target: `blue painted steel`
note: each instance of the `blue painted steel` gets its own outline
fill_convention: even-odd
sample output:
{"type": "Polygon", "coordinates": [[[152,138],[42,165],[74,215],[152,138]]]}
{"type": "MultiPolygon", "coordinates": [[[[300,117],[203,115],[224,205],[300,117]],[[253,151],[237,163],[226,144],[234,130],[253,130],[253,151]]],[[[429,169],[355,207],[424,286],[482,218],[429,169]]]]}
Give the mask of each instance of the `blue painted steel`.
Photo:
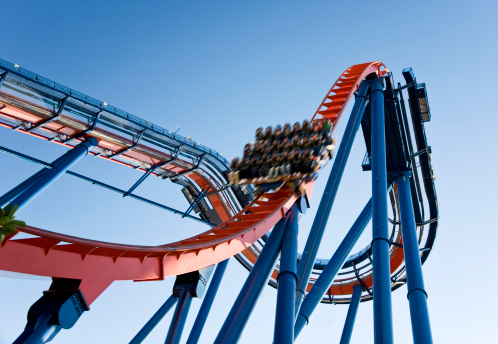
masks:
{"type": "Polygon", "coordinates": [[[14,199],[12,200],[12,204],[18,206],[18,210],[22,208],[30,201],[40,193],[59,177],[63,174],[74,164],[85,155],[87,154],[92,147],[98,145],[98,140],[92,137],[86,140],[75,147],[57,164],[49,171],[44,174],[14,199]]]}
{"type": "Polygon", "coordinates": [[[229,168],[229,161],[219,153],[203,145],[199,144],[180,135],[172,133],[172,132],[155,124],[151,123],[132,114],[117,108],[111,105],[104,105],[104,102],[89,96],[37,74],[25,69],[5,60],[0,59],[0,68],[8,72],[7,80],[12,81],[18,81],[24,84],[26,79],[30,81],[30,89],[34,91],[43,91],[47,95],[57,95],[57,97],[69,97],[77,100],[82,103],[118,117],[120,122],[126,123],[131,127],[139,126],[165,138],[176,141],[177,145],[185,145],[190,151],[194,152],[198,151],[208,155],[214,158],[224,166],[220,171],[229,168]]]}
{"type": "Polygon", "coordinates": [[[194,201],[185,212],[182,216],[182,218],[183,218],[190,214],[190,213],[197,205],[206,195],[210,188],[208,185],[208,188],[207,188],[200,193],[194,201]]]}
{"type": "Polygon", "coordinates": [[[63,111],[69,98],[68,96],[61,101],[59,103],[59,107],[57,111],[53,116],[42,121],[26,129],[27,132],[30,132],[51,122],[52,122],[57,119],[62,115],[62,111],[63,111]]]}
{"type": "Polygon", "coordinates": [[[280,264],[280,270],[277,278],[278,282],[278,287],[276,313],[273,344],[288,344],[294,342],[294,320],[295,294],[297,279],[296,271],[297,259],[298,218],[299,216],[297,204],[294,204],[288,218],[284,235],[282,241],[280,264]]]}
{"type": "Polygon", "coordinates": [[[403,250],[405,258],[405,263],[407,280],[408,296],[409,301],[411,318],[413,339],[415,344],[432,343],[432,338],[431,329],[427,304],[427,294],[425,290],[424,284],[418,243],[411,195],[409,175],[405,174],[401,174],[396,179],[398,190],[401,218],[401,226],[403,242],[403,250]]]}
{"type": "Polygon", "coordinates": [[[176,303],[177,299],[172,295],[167,300],[158,310],[130,342],[129,344],[138,344],[142,343],[145,339],[163,318],[176,303]]]}
{"type": "Polygon", "coordinates": [[[353,329],[358,308],[361,298],[363,287],[360,285],[355,285],[353,288],[353,295],[352,295],[347,315],[345,323],[340,341],[340,344],[349,344],[351,337],[353,329]]]}
{"type": "Polygon", "coordinates": [[[152,173],[158,166],[159,165],[155,165],[147,170],[134,184],[130,189],[123,194],[123,197],[125,197],[129,195],[152,173]]]}
{"type": "Polygon", "coordinates": [[[298,278],[297,289],[296,310],[298,310],[303,298],[309,278],[328,219],[352,146],[357,131],[358,131],[365,108],[367,104],[367,95],[371,84],[367,81],[363,81],[360,86],[359,90],[351,115],[349,119],[339,148],[328,180],[311,229],[299,264],[297,274],[298,278]]]}
{"type": "Polygon", "coordinates": [[[370,199],[337,249],[305,298],[299,310],[295,326],[295,339],[299,335],[301,331],[308,322],[312,313],[321,300],[323,296],[332,283],[339,270],[343,265],[354,246],[372,217],[372,199],[370,199]]]}
{"type": "MultiPolygon", "coordinates": [[[[66,171],[67,174],[71,176],[90,183],[104,188],[117,193],[124,195],[126,191],[107,184],[99,181],[71,171],[66,171]]],[[[22,153],[20,153],[2,146],[0,146],[0,151],[23,159],[46,167],[53,168],[53,165],[38,159],[32,157],[22,153]]],[[[159,203],[137,195],[131,193],[127,195],[127,196],[154,206],[174,213],[175,214],[183,214],[183,212],[159,203]]],[[[187,218],[197,221],[210,226],[211,227],[216,226],[216,224],[204,220],[198,217],[187,215],[187,218]]]]}
{"type": "Polygon", "coordinates": [[[214,343],[217,344],[229,344],[237,342],[256,303],[263,288],[267,283],[270,277],[280,250],[281,243],[285,228],[286,219],[284,217],[276,224],[264,246],[259,257],[254,265],[226,319],[214,343]]]}
{"type": "Polygon", "coordinates": [[[3,208],[16,197],[26,190],[30,186],[48,172],[49,170],[48,168],[44,168],[33,175],[0,197],[0,207],[3,208]]]}
{"type": "MultiPolygon", "coordinates": [[[[48,291],[44,291],[43,296],[32,305],[28,312],[26,327],[19,337],[12,343],[17,344],[38,344],[50,342],[62,329],[68,329],[72,328],[83,313],[89,309],[80,290],[76,289],[67,289],[63,288],[59,290],[57,288],[66,284],[65,281],[59,282],[62,280],[55,279],[48,291]]],[[[78,281],[72,280],[68,285],[75,286],[79,285],[78,281]]]]}
{"type": "MultiPolygon", "coordinates": [[[[67,157],[72,151],[72,149],[60,157],[52,162],[51,164],[47,164],[49,168],[44,168],[33,175],[9,191],[0,197],[0,206],[2,208],[23,192],[30,186],[54,167],[67,157]]],[[[11,152],[10,149],[8,153],[12,154],[12,150],[11,152]]]]}
{"type": "Polygon", "coordinates": [[[371,159],[372,163],[372,183],[373,213],[372,224],[373,230],[372,239],[373,261],[373,297],[374,319],[374,343],[379,344],[393,343],[392,313],[391,296],[390,263],[389,248],[390,244],[388,230],[387,184],[386,157],[384,111],[384,95],[383,86],[380,80],[376,79],[373,83],[371,97],[371,115],[372,155],[371,159]]]}
{"type": "Polygon", "coordinates": [[[165,342],[165,344],[178,344],[180,341],[184,326],[186,321],[192,298],[190,291],[185,287],[180,294],[171,323],[169,329],[165,342]]]}
{"type": "Polygon", "coordinates": [[[218,289],[227,266],[230,259],[226,259],[218,264],[211,281],[205,297],[200,308],[193,326],[190,333],[186,344],[194,344],[198,343],[199,339],[212,305],[218,289]]]}

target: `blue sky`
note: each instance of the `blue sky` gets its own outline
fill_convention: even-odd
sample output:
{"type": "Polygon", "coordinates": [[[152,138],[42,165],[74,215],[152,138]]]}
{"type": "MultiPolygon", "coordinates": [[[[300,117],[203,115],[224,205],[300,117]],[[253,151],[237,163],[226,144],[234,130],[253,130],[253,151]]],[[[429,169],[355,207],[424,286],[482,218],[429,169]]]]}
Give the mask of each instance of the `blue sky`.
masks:
{"type": "MultiPolygon", "coordinates": [[[[426,125],[440,206],[440,223],[435,247],[424,267],[434,341],[444,343],[492,342],[498,303],[489,294],[498,281],[494,271],[498,213],[494,204],[498,189],[495,177],[498,160],[494,158],[497,121],[494,92],[497,55],[496,3],[492,1],[343,2],[311,1],[178,1],[52,2],[3,0],[0,10],[0,57],[169,129],[179,125],[180,133],[220,152],[228,158],[239,155],[244,144],[252,139],[256,127],[309,118],[341,71],[354,64],[381,59],[394,74],[395,81],[402,82],[401,69],[412,66],[419,82],[426,82],[433,120],[426,125]]],[[[159,244],[205,229],[200,225],[96,188],[64,176],[21,212],[22,218],[34,226],[90,238],[126,243],[159,244]]],[[[127,343],[169,295],[174,281],[172,277],[162,282],[139,283],[121,282],[113,284],[71,330],[61,332],[52,343],[127,343]]],[[[365,150],[359,133],[329,223],[320,256],[329,257],[369,197],[371,175],[361,172],[360,164],[365,150]]],[[[0,277],[2,304],[0,312],[0,343],[11,343],[23,329],[27,310],[51,281],[0,277]]],[[[201,341],[212,342],[248,273],[233,259],[229,266],[201,341]]],[[[347,309],[343,306],[320,305],[301,335],[300,342],[338,342],[347,309]]],[[[265,288],[240,343],[271,342],[274,318],[275,289],[265,288]]],[[[137,172],[88,156],[73,169],[124,188],[140,177],[137,172]]],[[[53,160],[65,151],[58,146],[1,128],[0,144],[46,160],[53,160]]],[[[35,165],[1,155],[0,194],[37,171],[35,165]]],[[[396,343],[412,343],[405,286],[392,294],[396,343]]],[[[188,206],[177,187],[162,180],[150,180],[139,189],[140,194],[180,208],[188,206]]],[[[372,342],[372,302],[361,304],[351,343],[372,342]]],[[[312,197],[312,208],[301,220],[300,248],[313,218],[326,177],[322,176],[312,197]]],[[[166,317],[145,343],[163,343],[170,319],[166,317]]],[[[187,334],[200,303],[194,301],[187,325],[187,334]]],[[[368,236],[359,243],[358,250],[369,240],[368,236]]]]}

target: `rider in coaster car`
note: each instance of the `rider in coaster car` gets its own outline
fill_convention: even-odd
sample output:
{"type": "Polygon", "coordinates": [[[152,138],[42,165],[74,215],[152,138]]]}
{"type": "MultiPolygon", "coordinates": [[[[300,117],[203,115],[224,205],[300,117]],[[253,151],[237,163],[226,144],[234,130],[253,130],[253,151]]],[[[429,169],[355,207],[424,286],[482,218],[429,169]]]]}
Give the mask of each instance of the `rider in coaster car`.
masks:
{"type": "Polygon", "coordinates": [[[282,159],[279,153],[275,153],[272,159],[271,168],[269,173],[268,178],[273,179],[278,177],[279,171],[279,166],[281,165],[282,161],[282,159]]]}
{"type": "Polygon", "coordinates": [[[240,158],[237,157],[233,158],[231,163],[230,166],[232,170],[235,170],[237,165],[238,165],[239,159],[240,158]]]}
{"type": "Polygon", "coordinates": [[[285,177],[289,177],[291,174],[291,160],[289,151],[284,151],[282,158],[282,164],[280,167],[280,171],[281,175],[285,177]]]}
{"type": "Polygon", "coordinates": [[[318,156],[318,153],[323,143],[321,141],[318,135],[317,134],[313,134],[310,140],[310,147],[318,156]]]}
{"type": "Polygon", "coordinates": [[[243,157],[248,157],[252,155],[252,148],[251,143],[250,145],[249,143],[245,145],[243,153],[243,157]]]}
{"type": "Polygon", "coordinates": [[[239,171],[239,177],[241,180],[242,181],[245,179],[249,178],[249,171],[248,166],[249,162],[248,158],[244,157],[241,161],[240,159],[238,171],[239,171]]]}
{"type": "Polygon", "coordinates": [[[251,161],[250,166],[251,166],[250,171],[250,178],[257,178],[259,174],[259,170],[261,166],[261,162],[260,158],[255,156],[251,161]]]}
{"type": "Polygon", "coordinates": [[[268,176],[270,169],[270,162],[269,164],[270,159],[270,155],[264,153],[262,157],[262,161],[258,175],[259,177],[258,181],[262,180],[266,177],[268,176]]]}
{"type": "Polygon", "coordinates": [[[262,142],[261,147],[262,152],[266,152],[271,146],[272,141],[268,139],[267,139],[262,142]]]}
{"type": "Polygon", "coordinates": [[[275,139],[272,143],[271,147],[270,148],[270,152],[273,153],[278,152],[278,150],[279,142],[276,140],[275,139]]]}
{"type": "Polygon", "coordinates": [[[257,156],[261,155],[262,151],[262,149],[261,145],[257,142],[256,142],[253,147],[252,154],[253,152],[253,156],[257,156]]]}
{"type": "Polygon", "coordinates": [[[292,131],[289,123],[286,123],[283,128],[282,131],[281,139],[286,138],[284,137],[290,138],[291,136],[292,131]]]}
{"type": "Polygon", "coordinates": [[[289,142],[289,138],[285,137],[277,147],[279,153],[281,153],[290,146],[289,142]]]}
{"type": "Polygon", "coordinates": [[[272,140],[273,138],[273,133],[272,128],[273,127],[269,126],[265,129],[265,131],[263,135],[263,139],[265,139],[272,140]]]}
{"type": "Polygon", "coordinates": [[[229,180],[230,184],[236,183],[238,180],[236,179],[237,173],[238,175],[239,159],[236,157],[235,157],[230,164],[231,171],[229,174],[229,180]]]}
{"type": "Polygon", "coordinates": [[[298,135],[294,135],[292,139],[291,146],[291,148],[295,150],[295,149],[299,149],[300,145],[300,143],[301,137],[298,135]]]}
{"type": "Polygon", "coordinates": [[[301,133],[301,126],[299,122],[297,122],[293,125],[292,134],[293,135],[300,135],[301,133]]]}
{"type": "Polygon", "coordinates": [[[273,135],[275,141],[280,141],[282,137],[283,133],[282,131],[282,127],[279,125],[277,125],[274,130],[273,135]]]}
{"type": "Polygon", "coordinates": [[[263,130],[263,128],[261,127],[257,129],[255,135],[257,141],[262,140],[264,135],[263,130]]]}
{"type": "Polygon", "coordinates": [[[303,136],[307,136],[309,134],[310,126],[308,121],[307,120],[303,120],[303,122],[301,126],[301,135],[303,136]]]}
{"type": "Polygon", "coordinates": [[[327,118],[323,118],[321,122],[322,122],[322,130],[327,134],[329,134],[331,131],[333,126],[329,119],[327,118]]]}

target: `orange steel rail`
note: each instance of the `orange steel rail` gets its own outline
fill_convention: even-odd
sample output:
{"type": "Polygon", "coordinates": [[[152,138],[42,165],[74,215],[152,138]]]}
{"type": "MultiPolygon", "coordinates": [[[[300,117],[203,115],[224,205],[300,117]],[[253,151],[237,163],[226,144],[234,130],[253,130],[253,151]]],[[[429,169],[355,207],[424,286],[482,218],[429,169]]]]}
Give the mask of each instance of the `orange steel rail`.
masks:
{"type": "MultiPolygon", "coordinates": [[[[27,239],[15,239],[17,233],[7,237],[0,245],[0,270],[60,278],[82,279],[80,288],[89,305],[115,280],[132,280],[139,281],[160,280],[166,277],[190,272],[215,264],[241,252],[251,261],[255,261],[257,257],[253,250],[247,249],[272,228],[285,214],[296,200],[294,193],[285,185],[279,191],[263,193],[235,215],[223,195],[215,194],[208,196],[223,223],[203,233],[181,241],[159,246],[136,246],[102,242],[65,235],[29,226],[19,230],[34,236],[27,239]]],[[[351,98],[361,82],[368,74],[375,73],[380,76],[388,71],[380,61],[351,66],[336,81],[320,105],[312,119],[329,118],[335,127],[351,98]]],[[[51,111],[24,101],[21,107],[16,101],[21,101],[0,91],[0,116],[18,120],[29,120],[36,124],[53,115],[51,111]]],[[[123,154],[126,159],[144,162],[152,165],[171,158],[140,143],[136,148],[123,154]]],[[[98,148],[111,150],[115,152],[127,147],[123,140],[112,133],[97,130],[88,134],[100,140],[98,148]]],[[[69,124],[70,119],[62,117],[40,128],[44,130],[72,135],[86,129],[86,125],[69,124]]],[[[209,186],[217,186],[216,181],[204,171],[195,171],[184,175],[204,190],[209,186]]],[[[391,268],[395,272],[403,263],[402,251],[393,246],[391,268]]],[[[191,163],[180,160],[161,168],[181,172],[193,167],[191,163]]],[[[338,282],[341,286],[331,286],[332,294],[352,294],[351,285],[338,282]]],[[[47,140],[45,136],[20,128],[19,130],[47,140]]],[[[313,182],[305,185],[307,195],[311,194],[313,182]]],[[[127,165],[131,165],[116,159],[109,159],[127,165]]],[[[368,277],[364,282],[371,285],[368,277]]]]}

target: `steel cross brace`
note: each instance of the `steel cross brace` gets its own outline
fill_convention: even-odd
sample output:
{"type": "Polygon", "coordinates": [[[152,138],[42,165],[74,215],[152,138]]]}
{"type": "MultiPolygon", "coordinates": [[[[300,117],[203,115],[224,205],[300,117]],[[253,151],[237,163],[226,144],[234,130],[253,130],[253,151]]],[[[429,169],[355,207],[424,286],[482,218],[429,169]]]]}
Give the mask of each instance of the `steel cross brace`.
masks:
{"type": "Polygon", "coordinates": [[[144,129],[139,132],[139,133],[136,140],[134,141],[132,145],[117,152],[107,156],[108,158],[112,158],[116,156],[120,155],[129,151],[135,148],[139,143],[146,129],[144,129]]]}
{"type": "Polygon", "coordinates": [[[186,217],[197,205],[206,195],[210,188],[210,186],[207,187],[209,188],[207,188],[200,193],[194,201],[189,207],[186,212],[182,215],[182,218],[186,217]]]}
{"type": "Polygon", "coordinates": [[[198,169],[204,157],[204,154],[202,154],[199,159],[197,163],[194,167],[183,172],[177,174],[169,178],[172,180],[177,178],[185,174],[189,173],[198,169]]]}
{"type": "Polygon", "coordinates": [[[62,141],[64,143],[68,142],[72,140],[77,139],[93,131],[94,130],[101,113],[103,112],[101,111],[99,112],[98,112],[93,120],[91,125],[86,129],[77,134],[62,141]]]}
{"type": "Polygon", "coordinates": [[[131,194],[148,176],[156,169],[166,165],[176,160],[178,156],[178,154],[180,150],[181,145],[177,147],[174,157],[164,162],[162,162],[153,166],[146,171],[144,175],[142,175],[139,179],[128,191],[123,194],[123,198],[131,194]]]}
{"type": "Polygon", "coordinates": [[[62,112],[69,98],[69,96],[61,100],[60,105],[56,113],[51,117],[42,121],[39,123],[31,127],[26,129],[27,132],[31,132],[33,130],[51,122],[59,118],[62,114],[62,112]]]}
{"type": "Polygon", "coordinates": [[[353,261],[353,267],[355,275],[357,279],[362,287],[363,290],[367,291],[367,292],[370,296],[374,296],[373,295],[369,288],[368,288],[360,277],[355,265],[353,261]]]}

